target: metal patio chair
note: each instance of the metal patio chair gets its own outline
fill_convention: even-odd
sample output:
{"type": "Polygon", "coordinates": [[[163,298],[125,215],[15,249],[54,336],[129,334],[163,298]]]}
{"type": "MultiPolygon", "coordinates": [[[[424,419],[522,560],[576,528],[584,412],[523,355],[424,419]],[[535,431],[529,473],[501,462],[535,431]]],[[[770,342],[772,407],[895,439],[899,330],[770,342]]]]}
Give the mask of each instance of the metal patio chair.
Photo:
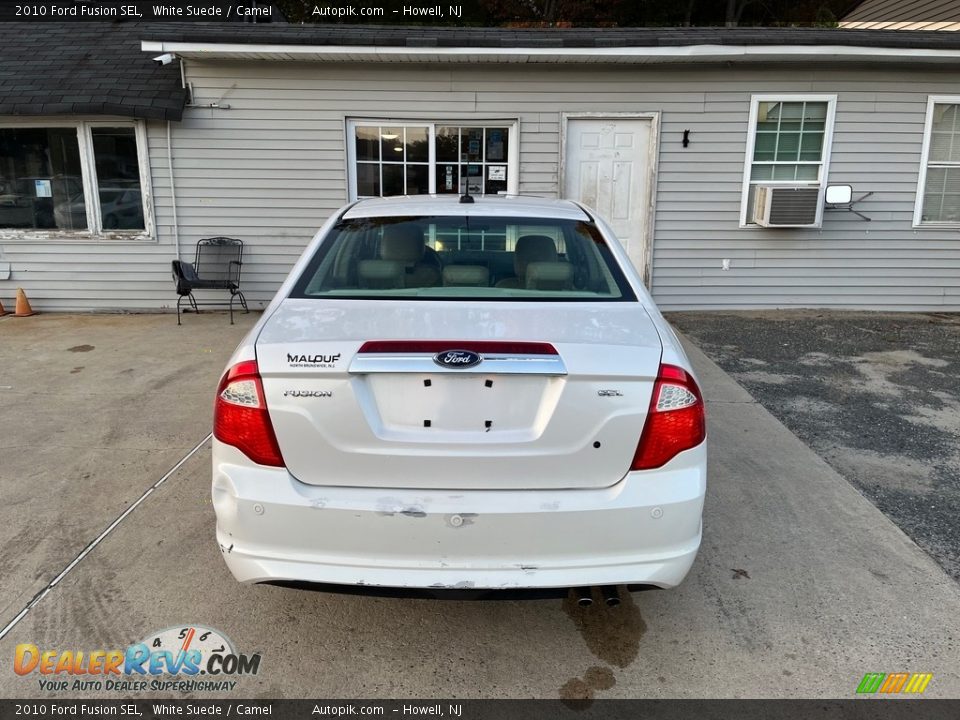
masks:
{"type": "MultiPolygon", "coordinates": [[[[241,273],[243,261],[243,242],[238,239],[223,237],[213,237],[198,240],[194,264],[177,259],[172,262],[173,277],[178,296],[177,305],[178,325],[181,324],[181,304],[185,297],[194,312],[199,313],[199,305],[225,305],[228,301],[208,300],[196,301],[193,290],[229,290],[230,323],[234,325],[233,310],[234,301],[238,300],[245,312],[249,312],[240,284],[241,273]]],[[[187,312],[190,308],[185,308],[182,312],[187,312]]]]}

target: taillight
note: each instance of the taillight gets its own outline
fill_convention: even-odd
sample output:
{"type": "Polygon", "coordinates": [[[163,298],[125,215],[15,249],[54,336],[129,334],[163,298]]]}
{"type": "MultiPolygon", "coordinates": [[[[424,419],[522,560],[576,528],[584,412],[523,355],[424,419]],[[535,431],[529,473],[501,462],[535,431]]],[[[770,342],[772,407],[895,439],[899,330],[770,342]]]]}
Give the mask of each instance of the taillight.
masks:
{"type": "Polygon", "coordinates": [[[230,368],[221,381],[217,393],[214,417],[214,436],[220,441],[235,447],[256,463],[283,468],[284,463],[268,413],[263,388],[256,361],[243,361],[230,368]]]}
{"type": "Polygon", "coordinates": [[[643,470],[661,467],[682,451],[695,447],[705,440],[706,430],[704,405],[700,391],[692,377],[680,367],[662,364],[654,387],[647,419],[630,470],[643,470]]]}

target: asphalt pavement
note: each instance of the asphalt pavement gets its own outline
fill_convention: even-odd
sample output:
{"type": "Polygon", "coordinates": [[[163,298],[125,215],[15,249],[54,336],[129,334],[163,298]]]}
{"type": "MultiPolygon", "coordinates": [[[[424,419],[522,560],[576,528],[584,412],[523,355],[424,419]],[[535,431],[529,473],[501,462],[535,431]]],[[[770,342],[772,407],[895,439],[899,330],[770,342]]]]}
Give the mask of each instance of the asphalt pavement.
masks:
{"type": "Polygon", "coordinates": [[[960,314],[811,311],[675,313],[670,318],[710,357],[940,563],[953,578],[960,581],[960,333],[960,314]]]}

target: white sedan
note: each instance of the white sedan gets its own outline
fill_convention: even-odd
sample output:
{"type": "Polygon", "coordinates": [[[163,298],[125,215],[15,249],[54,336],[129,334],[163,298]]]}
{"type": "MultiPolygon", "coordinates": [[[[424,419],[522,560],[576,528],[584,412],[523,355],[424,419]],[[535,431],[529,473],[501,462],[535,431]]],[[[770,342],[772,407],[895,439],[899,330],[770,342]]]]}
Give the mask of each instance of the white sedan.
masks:
{"type": "Polygon", "coordinates": [[[575,202],[514,197],[424,197],[363,200],[339,210],[315,236],[262,318],[237,348],[218,386],[215,410],[212,493],[220,548],[230,570],[239,581],[424,590],[574,589],[587,605],[591,587],[601,586],[613,605],[613,586],[673,588],[687,575],[700,544],[707,461],[704,403],[688,359],[608,225],[575,202]]]}

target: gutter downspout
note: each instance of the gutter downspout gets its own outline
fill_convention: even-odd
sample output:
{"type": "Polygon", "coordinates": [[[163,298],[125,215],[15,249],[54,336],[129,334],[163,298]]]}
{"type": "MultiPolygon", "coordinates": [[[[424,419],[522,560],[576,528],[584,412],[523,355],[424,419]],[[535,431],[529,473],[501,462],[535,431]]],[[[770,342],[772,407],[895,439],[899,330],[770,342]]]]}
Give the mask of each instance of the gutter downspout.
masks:
{"type": "Polygon", "coordinates": [[[170,189],[171,193],[171,205],[173,220],[173,235],[175,246],[175,255],[177,261],[181,259],[178,224],[177,209],[174,174],[172,159],[171,129],[172,121],[168,120],[166,124],[166,146],[170,189]]]}

